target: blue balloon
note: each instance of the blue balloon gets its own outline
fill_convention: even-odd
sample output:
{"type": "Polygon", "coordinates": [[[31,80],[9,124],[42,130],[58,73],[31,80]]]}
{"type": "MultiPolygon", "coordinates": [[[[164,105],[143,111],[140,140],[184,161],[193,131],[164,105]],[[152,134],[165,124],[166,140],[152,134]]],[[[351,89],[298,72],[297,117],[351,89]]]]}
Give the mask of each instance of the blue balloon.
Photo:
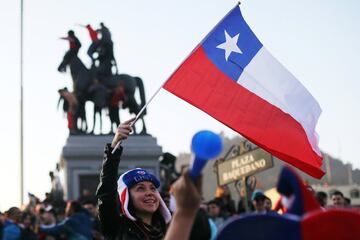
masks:
{"type": "Polygon", "coordinates": [[[212,132],[207,130],[197,132],[192,139],[191,148],[194,153],[196,157],[207,160],[215,157],[221,153],[223,145],[222,142],[221,138],[216,134],[212,132]]]}
{"type": "Polygon", "coordinates": [[[195,156],[191,169],[189,173],[191,178],[194,180],[199,176],[203,168],[206,164],[208,160],[214,158],[220,154],[222,150],[223,146],[221,138],[216,134],[210,131],[204,130],[205,131],[200,131],[194,135],[192,139],[191,148],[195,156]]]}

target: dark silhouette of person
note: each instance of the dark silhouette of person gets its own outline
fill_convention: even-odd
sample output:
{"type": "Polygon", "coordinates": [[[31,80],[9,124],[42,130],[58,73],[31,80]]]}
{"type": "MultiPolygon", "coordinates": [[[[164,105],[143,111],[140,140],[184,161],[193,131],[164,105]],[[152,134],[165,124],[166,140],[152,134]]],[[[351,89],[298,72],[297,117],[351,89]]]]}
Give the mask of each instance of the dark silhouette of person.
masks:
{"type": "Polygon", "coordinates": [[[75,35],[75,34],[73,30],[69,30],[68,33],[68,35],[69,36],[60,38],[61,39],[70,41],[69,42],[69,49],[65,54],[63,60],[59,66],[58,69],[59,72],[66,72],[66,67],[68,63],[69,65],[70,60],[75,56],[76,56],[81,46],[81,44],[79,40],[75,35]]]}
{"type": "Polygon", "coordinates": [[[115,127],[119,126],[120,122],[119,113],[119,102],[124,100],[125,95],[124,88],[123,86],[117,86],[116,88],[112,89],[110,103],[108,107],[110,120],[111,124],[111,128],[110,133],[114,133],[113,128],[113,124],[117,125],[115,127]]]}
{"type": "MultiPolygon", "coordinates": [[[[114,56],[113,46],[113,42],[111,37],[111,33],[109,29],[105,26],[103,22],[100,23],[100,28],[98,31],[100,32],[101,36],[100,44],[102,48],[103,52],[97,52],[99,53],[99,57],[100,63],[101,64],[103,59],[101,58],[103,57],[110,60],[111,64],[111,66],[109,67],[115,66],[116,70],[116,74],[118,71],[117,64],[116,60],[114,56]]],[[[106,60],[102,62],[107,62],[106,60]]],[[[98,67],[101,68],[101,67],[102,66],[98,67]]]]}
{"type": "Polygon", "coordinates": [[[103,22],[101,22],[100,25],[100,30],[99,28],[101,35],[101,37],[102,41],[107,42],[112,42],[110,30],[105,26],[103,22]]]}
{"type": "Polygon", "coordinates": [[[100,41],[98,37],[98,31],[93,29],[91,25],[89,24],[88,23],[85,27],[88,31],[90,38],[92,42],[89,47],[87,52],[88,56],[92,59],[93,65],[95,61],[94,55],[95,51],[96,53],[98,47],[99,47],[101,42],[100,41]]]}
{"type": "Polygon", "coordinates": [[[68,127],[70,134],[76,132],[77,128],[77,119],[79,115],[79,107],[78,109],[79,104],[78,100],[73,92],[69,92],[67,88],[66,87],[62,89],[57,90],[60,95],[60,97],[58,103],[58,108],[61,101],[62,100],[64,100],[63,106],[63,110],[67,113],[68,127]]]}

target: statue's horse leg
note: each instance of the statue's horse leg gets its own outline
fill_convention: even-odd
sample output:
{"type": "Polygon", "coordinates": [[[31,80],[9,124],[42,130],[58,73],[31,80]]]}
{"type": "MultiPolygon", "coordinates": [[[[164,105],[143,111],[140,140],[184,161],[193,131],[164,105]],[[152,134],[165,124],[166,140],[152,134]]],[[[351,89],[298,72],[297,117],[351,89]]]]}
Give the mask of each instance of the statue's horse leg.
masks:
{"type": "MultiPolygon", "coordinates": [[[[138,105],[134,96],[135,95],[130,95],[132,96],[128,96],[127,102],[128,100],[128,105],[130,113],[134,113],[136,115],[140,112],[141,108],[142,107],[138,105]]],[[[142,125],[142,130],[137,134],[141,134],[143,135],[147,134],[147,132],[144,119],[144,115],[143,113],[140,117],[143,127],[142,125]]],[[[138,133],[136,132],[135,124],[133,127],[135,133],[138,133]]]]}
{"type": "Polygon", "coordinates": [[[143,135],[147,134],[147,131],[144,119],[144,116],[142,116],[141,119],[143,126],[142,131],[139,133],[143,135]]]}
{"type": "Polygon", "coordinates": [[[88,129],[86,116],[85,107],[85,102],[84,104],[80,110],[81,111],[80,114],[80,121],[81,119],[80,127],[81,131],[82,131],[86,133],[88,129]]]}
{"type": "Polygon", "coordinates": [[[99,111],[100,123],[100,136],[102,133],[102,110],[100,107],[99,111]]]}
{"type": "Polygon", "coordinates": [[[93,134],[95,129],[96,124],[96,120],[97,106],[94,105],[93,116],[93,124],[92,131],[89,133],[93,134]]]}
{"type": "Polygon", "coordinates": [[[86,117],[83,119],[84,127],[84,131],[87,132],[88,128],[87,120],[86,117]]]}
{"type": "Polygon", "coordinates": [[[119,111],[119,107],[117,106],[113,106],[109,105],[108,107],[109,111],[109,115],[111,126],[110,133],[114,133],[113,129],[113,125],[116,124],[115,128],[117,129],[117,128],[120,124],[119,111]]]}
{"type": "MultiPolygon", "coordinates": [[[[141,110],[144,105],[145,107],[146,101],[145,92],[143,83],[142,79],[138,77],[134,77],[136,84],[137,87],[139,91],[140,99],[140,104],[137,104],[137,108],[138,110],[136,114],[138,114],[141,110]]],[[[144,115],[146,114],[146,109],[144,109],[143,114],[142,112],[141,118],[143,126],[142,131],[139,133],[144,135],[147,134],[147,131],[144,119],[144,115]]]]}

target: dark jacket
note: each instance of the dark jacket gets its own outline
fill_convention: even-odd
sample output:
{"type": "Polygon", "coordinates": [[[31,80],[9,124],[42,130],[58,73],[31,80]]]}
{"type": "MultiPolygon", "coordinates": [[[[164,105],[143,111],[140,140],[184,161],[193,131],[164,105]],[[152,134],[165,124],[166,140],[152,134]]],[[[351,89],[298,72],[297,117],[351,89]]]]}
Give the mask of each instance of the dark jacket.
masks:
{"type": "Polygon", "coordinates": [[[91,219],[90,213],[86,211],[81,211],[83,212],[78,212],[71,216],[60,223],[52,227],[42,227],[41,226],[40,231],[53,236],[58,236],[61,234],[65,234],[67,237],[67,239],[72,240],[72,239],[77,240],[88,240],[92,239],[92,231],[91,233],[93,222],[91,219]]]}
{"type": "Polygon", "coordinates": [[[118,168],[122,151],[122,147],[116,150],[114,154],[111,153],[113,149],[108,144],[105,149],[104,158],[100,178],[100,182],[96,194],[98,198],[99,212],[99,216],[102,232],[106,239],[123,240],[145,240],[149,239],[142,229],[139,222],[134,222],[123,215],[121,211],[121,205],[117,189],[118,168]]]}
{"type": "Polygon", "coordinates": [[[29,228],[24,228],[26,229],[22,229],[21,234],[21,239],[26,240],[38,240],[38,237],[34,231],[29,228]]]}

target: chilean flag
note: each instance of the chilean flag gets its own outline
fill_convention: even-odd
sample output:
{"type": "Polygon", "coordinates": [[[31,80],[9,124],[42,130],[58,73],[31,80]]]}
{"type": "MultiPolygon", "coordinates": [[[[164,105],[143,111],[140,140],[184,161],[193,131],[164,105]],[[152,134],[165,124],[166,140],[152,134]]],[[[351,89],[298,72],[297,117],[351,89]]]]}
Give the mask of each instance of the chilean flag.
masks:
{"type": "Polygon", "coordinates": [[[271,55],[254,34],[245,21],[237,5],[207,36],[193,51],[189,57],[184,61],[163,86],[163,88],[207,113],[218,120],[239,133],[263,149],[314,177],[321,178],[324,174],[321,168],[322,164],[322,158],[318,145],[318,139],[315,130],[318,118],[321,113],[321,108],[315,99],[295,77],[271,55]]]}

